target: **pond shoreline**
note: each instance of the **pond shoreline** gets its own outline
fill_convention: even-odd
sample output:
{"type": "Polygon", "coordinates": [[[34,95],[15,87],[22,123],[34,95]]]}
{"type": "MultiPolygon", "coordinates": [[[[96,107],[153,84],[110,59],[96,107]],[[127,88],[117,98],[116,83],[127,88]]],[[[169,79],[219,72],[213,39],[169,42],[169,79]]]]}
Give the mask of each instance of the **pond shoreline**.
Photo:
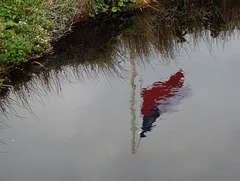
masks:
{"type": "Polygon", "coordinates": [[[52,50],[51,42],[58,41],[61,37],[65,36],[71,31],[74,24],[78,22],[93,21],[100,18],[104,15],[111,16],[118,13],[132,11],[146,7],[151,2],[147,0],[127,0],[123,1],[119,0],[115,2],[110,0],[107,4],[101,0],[92,1],[86,0],[78,1],[80,0],[59,0],[61,1],[48,0],[41,2],[34,0],[28,0],[25,2],[19,1],[4,1],[0,5],[0,50],[0,70],[11,65],[16,66],[23,62],[27,62],[32,59],[38,58],[44,54],[48,54],[52,50]],[[22,8],[22,12],[18,10],[22,8]]]}
{"type": "MultiPolygon", "coordinates": [[[[36,52],[31,55],[27,55],[26,61],[21,61],[16,64],[14,62],[10,63],[0,70],[0,87],[4,84],[11,84],[11,76],[8,75],[16,71],[25,72],[26,67],[37,66],[44,67],[44,63],[41,62],[43,56],[51,55],[55,51],[51,49],[59,45],[58,41],[66,37],[76,22],[88,24],[93,24],[88,31],[93,31],[90,29],[95,29],[99,27],[99,24],[94,26],[94,22],[102,21],[100,19],[108,18],[112,16],[124,15],[133,12],[140,12],[137,14],[145,14],[139,11],[141,11],[143,7],[150,7],[143,10],[151,11],[147,17],[149,22],[147,26],[149,26],[148,30],[142,34],[140,31],[136,36],[142,36],[150,40],[149,43],[159,47],[162,52],[166,53],[164,49],[165,43],[160,41],[160,45],[154,43],[151,39],[153,33],[161,35],[162,38],[170,36],[165,40],[170,42],[169,47],[174,46],[174,41],[179,42],[185,42],[185,35],[194,31],[211,30],[211,36],[215,37],[219,36],[220,32],[228,30],[232,31],[239,23],[237,6],[235,5],[232,7],[223,3],[223,4],[216,3],[211,5],[203,0],[198,1],[203,3],[201,7],[196,7],[197,3],[188,3],[182,4],[178,1],[169,3],[169,1],[162,1],[163,4],[153,2],[153,4],[144,4],[128,8],[121,12],[117,10],[114,14],[109,6],[108,13],[98,12],[98,14],[95,18],[91,18],[88,14],[84,16],[72,19],[70,26],[71,28],[59,37],[48,41],[49,46],[41,53],[36,52]],[[190,9],[189,7],[194,7],[190,9]]],[[[122,36],[126,31],[130,31],[130,37],[134,33],[134,29],[132,30],[127,27],[125,31],[124,28],[119,32],[117,32],[118,36],[122,36]]],[[[121,23],[116,22],[116,26],[121,27],[126,19],[124,16],[120,18],[121,23]]],[[[28,23],[25,22],[21,22],[23,27],[28,23]]],[[[43,25],[40,30],[44,29],[43,25]]],[[[12,24],[13,28],[16,24],[12,24]]],[[[0,91],[4,89],[0,89],[0,91]]]]}
{"type": "MultiPolygon", "coordinates": [[[[0,93],[3,87],[4,88],[3,84],[10,82],[7,77],[13,71],[21,69],[20,67],[27,65],[31,65],[32,64],[41,66],[41,63],[37,61],[44,56],[51,54],[53,48],[52,44],[56,44],[61,38],[66,36],[72,31],[72,27],[74,27],[76,23],[87,22],[91,22],[107,17],[114,15],[136,11],[143,8],[147,7],[149,2],[145,0],[131,0],[127,1],[123,4],[111,5],[119,8],[116,11],[108,5],[104,5],[108,8],[102,9],[99,7],[94,9],[95,3],[99,1],[92,2],[88,8],[84,6],[79,8],[81,10],[76,14],[72,14],[77,12],[71,12],[70,17],[65,23],[63,28],[61,27],[59,28],[60,25],[56,25],[58,29],[57,31],[61,31],[56,34],[56,27],[53,30],[52,27],[45,27],[41,24],[37,25],[40,27],[40,34],[43,30],[49,34],[47,34],[40,38],[42,42],[43,40],[46,44],[38,50],[34,50],[34,47],[31,48],[31,53],[26,50],[23,49],[24,56],[16,55],[10,55],[15,50],[9,51],[7,46],[2,46],[0,50],[0,61],[1,59],[0,66],[0,93]],[[7,60],[8,54],[11,58],[11,62],[7,60]],[[49,37],[50,36],[53,38],[49,39],[49,37]],[[3,50],[5,52],[3,55],[3,50]]],[[[2,37],[6,35],[5,31],[10,28],[14,29],[15,27],[22,28],[18,24],[23,22],[14,23],[13,21],[13,25],[8,27],[8,22],[4,23],[4,21],[0,19],[0,33],[2,37]]],[[[0,7],[2,10],[1,6],[14,10],[12,7],[17,8],[12,5],[7,4],[7,1],[3,1],[3,3],[0,7]]],[[[13,34],[9,39],[13,39],[16,34],[13,34]]],[[[55,23],[51,20],[47,20],[46,21],[50,23],[55,23]]],[[[3,45],[7,44],[6,42],[2,42],[0,41],[3,45]]],[[[27,21],[22,24],[30,24],[27,21]]],[[[68,2],[70,0],[61,0],[68,2]]],[[[90,2],[86,0],[85,4],[90,2]]],[[[18,49],[17,44],[15,49],[18,49]]],[[[21,52],[16,53],[21,55],[21,52]]],[[[30,2],[35,0],[29,0],[30,2]]],[[[9,21],[12,22],[12,20],[9,21]]]]}

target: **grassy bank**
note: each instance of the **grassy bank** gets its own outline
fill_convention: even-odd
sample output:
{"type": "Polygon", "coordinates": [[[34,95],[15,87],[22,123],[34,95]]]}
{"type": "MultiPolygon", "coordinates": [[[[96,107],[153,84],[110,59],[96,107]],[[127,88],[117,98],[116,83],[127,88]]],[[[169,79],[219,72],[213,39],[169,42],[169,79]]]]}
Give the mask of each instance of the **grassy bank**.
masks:
{"type": "MultiPolygon", "coordinates": [[[[224,17],[231,17],[233,16],[239,18],[239,15],[233,15],[230,13],[239,13],[234,8],[238,9],[238,0],[196,0],[192,1],[188,0],[159,0],[159,2],[147,0],[41,0],[1,0],[0,5],[0,73],[7,70],[6,66],[15,66],[28,61],[37,58],[50,51],[52,48],[50,43],[57,40],[70,31],[73,24],[78,21],[94,18],[102,14],[112,15],[114,13],[131,9],[148,6],[155,10],[162,17],[161,21],[168,21],[172,27],[172,25],[178,24],[180,18],[185,19],[184,23],[179,24],[179,26],[185,26],[189,27],[189,24],[197,24],[200,22],[211,20],[218,20],[227,21],[224,17]],[[228,14],[230,15],[223,17],[223,14],[228,14]],[[150,7],[150,2],[153,2],[150,7]]],[[[158,31],[162,31],[161,27],[158,31]]]]}
{"type": "Polygon", "coordinates": [[[39,0],[7,0],[0,3],[0,68],[4,68],[8,65],[17,65],[22,62],[27,62],[31,58],[40,56],[50,50],[51,48],[50,42],[61,37],[68,30],[70,26],[69,24],[71,19],[80,9],[75,9],[78,5],[75,0],[68,0],[56,1],[54,2],[50,0],[41,1],[39,0]]]}
{"type": "Polygon", "coordinates": [[[0,3],[0,70],[10,65],[18,65],[23,62],[26,62],[30,59],[34,59],[51,50],[51,46],[50,42],[58,40],[62,36],[71,29],[72,24],[80,20],[93,18],[103,13],[107,13],[109,14],[128,9],[130,4],[136,2],[136,0],[120,0],[116,1],[110,0],[107,1],[99,0],[92,1],[90,0],[25,0],[3,0],[0,3]]]}

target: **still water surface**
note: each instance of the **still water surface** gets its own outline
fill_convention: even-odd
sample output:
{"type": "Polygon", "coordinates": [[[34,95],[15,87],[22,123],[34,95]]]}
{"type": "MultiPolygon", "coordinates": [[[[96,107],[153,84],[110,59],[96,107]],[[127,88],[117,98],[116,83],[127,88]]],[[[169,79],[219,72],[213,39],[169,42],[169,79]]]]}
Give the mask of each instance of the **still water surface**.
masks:
{"type": "MultiPolygon", "coordinates": [[[[174,60],[164,61],[156,52],[149,57],[149,63],[140,63],[130,52],[126,52],[127,61],[118,60],[122,67],[119,76],[112,76],[100,71],[95,75],[80,80],[71,73],[71,66],[64,66],[64,71],[69,73],[70,81],[58,80],[59,90],[35,98],[29,94],[26,99],[31,108],[30,112],[25,109],[15,106],[14,109],[19,117],[9,115],[1,129],[1,141],[5,143],[0,145],[0,180],[5,181],[139,181],[147,180],[152,181],[227,181],[238,181],[240,177],[240,119],[240,93],[240,80],[239,76],[240,64],[239,40],[235,37],[224,46],[220,43],[213,42],[211,48],[203,41],[199,41],[197,48],[186,51],[182,49],[174,60]],[[168,81],[178,72],[182,73],[178,80],[168,81]],[[143,93],[148,90],[153,97],[149,98],[143,93]],[[148,105],[144,108],[153,113],[147,113],[143,109],[143,105],[148,105]],[[144,137],[140,132],[145,128],[144,137]],[[154,94],[154,89],[161,93],[154,94]],[[144,127],[143,120],[147,121],[144,127]],[[160,110],[154,111],[150,108],[156,109],[160,110]]],[[[10,97],[14,98],[14,94],[10,92],[10,97]]]]}

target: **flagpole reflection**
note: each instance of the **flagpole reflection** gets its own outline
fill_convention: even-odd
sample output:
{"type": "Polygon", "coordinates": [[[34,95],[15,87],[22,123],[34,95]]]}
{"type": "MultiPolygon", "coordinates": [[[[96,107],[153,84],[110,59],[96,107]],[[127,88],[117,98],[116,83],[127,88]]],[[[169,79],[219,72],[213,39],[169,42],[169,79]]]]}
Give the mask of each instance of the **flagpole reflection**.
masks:
{"type": "Polygon", "coordinates": [[[130,103],[130,112],[132,116],[131,123],[131,128],[130,128],[132,136],[131,143],[131,150],[132,154],[135,154],[137,149],[136,146],[136,132],[138,128],[137,129],[136,118],[136,111],[135,107],[136,99],[135,101],[136,92],[136,88],[135,79],[137,74],[135,64],[136,54],[134,50],[133,49],[130,51],[130,55],[131,71],[131,85],[132,89],[130,103]]]}

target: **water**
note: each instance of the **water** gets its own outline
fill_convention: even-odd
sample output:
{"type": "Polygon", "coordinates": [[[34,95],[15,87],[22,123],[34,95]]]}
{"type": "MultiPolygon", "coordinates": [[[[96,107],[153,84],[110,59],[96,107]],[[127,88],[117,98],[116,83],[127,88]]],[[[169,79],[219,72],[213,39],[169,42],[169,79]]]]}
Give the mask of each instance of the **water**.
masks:
{"type": "MultiPolygon", "coordinates": [[[[239,40],[236,31],[223,46],[223,42],[199,40],[197,46],[191,46],[192,42],[191,36],[187,37],[185,47],[179,49],[177,56],[170,60],[163,59],[157,51],[148,55],[148,61],[144,61],[136,55],[136,51],[126,50],[124,55],[126,60],[122,61],[121,57],[114,59],[120,66],[114,69],[110,66],[102,69],[100,65],[92,66],[85,63],[79,66],[77,70],[87,70],[83,73],[75,70],[76,66],[71,64],[62,66],[60,70],[48,72],[48,80],[44,74],[32,74],[31,80],[23,85],[20,90],[11,91],[8,96],[8,101],[12,102],[8,108],[10,112],[2,123],[1,131],[0,160],[0,177],[2,181],[63,181],[67,180],[74,181],[106,181],[110,180],[119,181],[129,180],[134,181],[144,180],[155,181],[200,181],[204,180],[219,181],[238,181],[240,177],[239,169],[240,165],[240,119],[240,97],[239,92],[240,86],[239,71],[240,63],[239,40]],[[157,82],[166,83],[170,77],[180,71],[184,74],[183,85],[170,90],[171,96],[164,92],[153,104],[161,110],[160,116],[155,116],[152,124],[151,131],[145,131],[145,137],[141,138],[142,124],[145,115],[141,109],[144,102],[143,90],[153,90],[153,84],[157,82]],[[167,104],[161,104],[162,99],[166,98],[167,104]]],[[[159,90],[167,90],[160,87],[159,90]]]]}

